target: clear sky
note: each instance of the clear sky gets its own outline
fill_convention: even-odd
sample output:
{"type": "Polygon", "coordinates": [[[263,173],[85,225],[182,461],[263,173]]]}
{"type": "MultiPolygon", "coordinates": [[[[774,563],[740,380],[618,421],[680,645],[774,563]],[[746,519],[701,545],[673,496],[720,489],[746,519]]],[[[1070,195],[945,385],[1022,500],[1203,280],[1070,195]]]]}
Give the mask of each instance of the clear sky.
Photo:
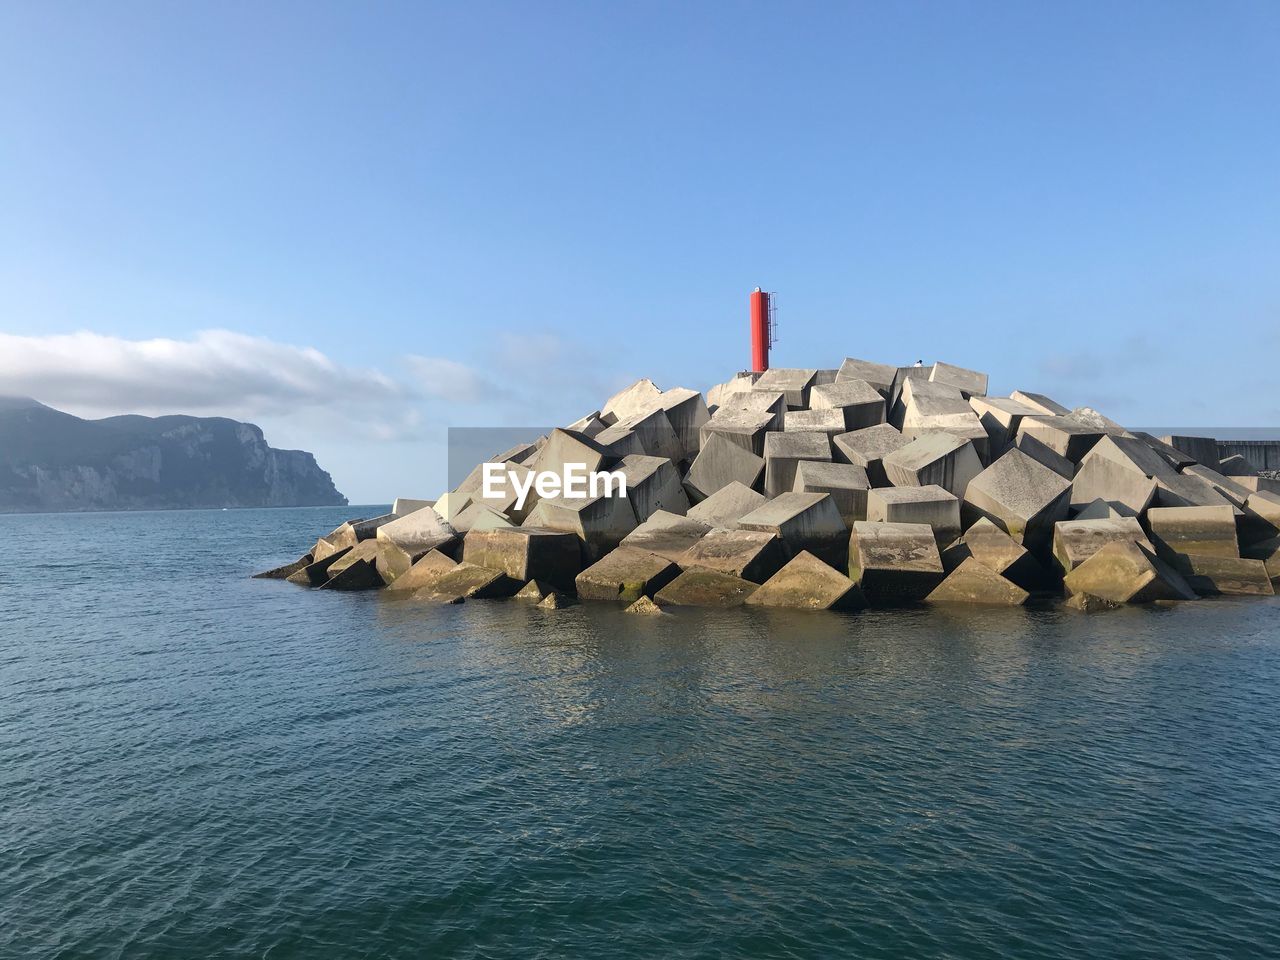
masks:
{"type": "Polygon", "coordinates": [[[444,481],[443,424],[568,423],[637,376],[704,389],[748,365],[747,294],[756,284],[780,292],[775,366],[835,366],[846,354],[892,363],[939,359],[990,371],[993,392],[1033,389],[1133,424],[1280,425],[1280,3],[1249,3],[271,3],[10,2],[0,8],[0,393],[21,393],[87,416],[122,412],[224,414],[258,421],[274,445],[312,449],[354,502],[437,494],[444,481]]]}

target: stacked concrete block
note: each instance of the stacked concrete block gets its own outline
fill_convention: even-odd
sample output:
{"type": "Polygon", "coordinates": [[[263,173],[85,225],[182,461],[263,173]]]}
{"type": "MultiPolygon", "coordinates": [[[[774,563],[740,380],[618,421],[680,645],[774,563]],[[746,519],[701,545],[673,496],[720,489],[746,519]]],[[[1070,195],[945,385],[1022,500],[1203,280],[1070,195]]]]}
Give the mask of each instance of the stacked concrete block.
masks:
{"type": "Polygon", "coordinates": [[[704,500],[732,483],[738,483],[749,488],[756,488],[760,483],[765,467],[765,459],[718,433],[712,433],[692,463],[684,481],[690,499],[695,503],[704,500]]]}
{"type": "Polygon", "coordinates": [[[854,523],[851,533],[848,550],[850,579],[860,587],[869,602],[890,605],[921,602],[941,583],[945,575],[932,527],[922,524],[867,522],[854,523]]]}
{"type": "Polygon", "coordinates": [[[800,461],[797,466],[794,492],[825,493],[830,495],[846,525],[858,520],[867,519],[867,501],[870,484],[866,471],[861,467],[852,464],[815,461],[800,461]]]}
{"type": "Polygon", "coordinates": [[[769,430],[782,430],[783,417],[787,409],[786,396],[785,392],[780,390],[762,390],[754,387],[751,391],[730,397],[717,409],[716,413],[741,412],[768,413],[771,418],[769,430]]]}
{"type": "Polygon", "coordinates": [[[940,486],[931,484],[917,487],[902,487],[874,489],[868,493],[866,520],[890,523],[924,524],[930,526],[939,545],[951,544],[961,533],[961,514],[959,498],[940,486]]]}
{"type": "Polygon", "coordinates": [[[1087,595],[1115,603],[1145,603],[1159,601],[1193,601],[1197,596],[1181,575],[1151,551],[1133,541],[1115,541],[1104,546],[1064,577],[1064,589],[1068,596],[1087,595]]]}
{"type": "Polygon", "coordinates": [[[787,557],[781,538],[772,532],[749,530],[713,529],[690,546],[677,561],[683,570],[702,568],[717,571],[757,583],[763,583],[783,566],[787,557]]]}
{"type": "Polygon", "coordinates": [[[1073,464],[1078,464],[1104,434],[1100,429],[1077,422],[1066,416],[1025,418],[1019,424],[1018,437],[1027,436],[1038,441],[1073,464]]]}
{"type": "Polygon", "coordinates": [[[1235,512],[1230,506],[1153,508],[1147,514],[1147,528],[1152,542],[1161,556],[1168,560],[1179,554],[1236,558],[1240,556],[1236,525],[1235,512]]]}
{"type": "Polygon", "coordinates": [[[763,457],[765,437],[770,430],[774,429],[775,414],[768,410],[761,411],[739,408],[719,408],[700,430],[700,447],[704,449],[714,435],[720,436],[758,457],[763,457]]]}
{"type": "Polygon", "coordinates": [[[1027,591],[1042,589],[1048,584],[1044,568],[1032,554],[987,518],[981,518],[940,553],[944,568],[949,574],[970,558],[976,559],[1006,579],[1027,591]]]}
{"type": "Polygon", "coordinates": [[[617,423],[615,429],[628,430],[636,435],[642,454],[667,459],[677,465],[685,456],[684,444],[674,428],[665,410],[656,408],[632,416],[617,423]]]}
{"type": "Polygon", "coordinates": [[[741,517],[753,511],[767,502],[767,498],[762,494],[736,481],[727,485],[698,504],[690,508],[687,514],[689,518],[720,528],[734,528],[741,517]]]}
{"type": "Polygon", "coordinates": [[[888,479],[896,486],[922,486],[935,484],[959,497],[963,496],[970,482],[984,470],[971,441],[946,433],[930,433],[916,439],[883,458],[883,466],[888,479]]]}
{"type": "Polygon", "coordinates": [[[810,396],[810,408],[814,410],[823,409],[839,410],[843,416],[844,428],[841,433],[860,429],[886,422],[886,405],[883,396],[874,386],[864,380],[846,379],[833,383],[813,386],[810,396]]]}
{"type": "Polygon", "coordinates": [[[525,520],[523,526],[569,531],[577,535],[581,543],[584,559],[590,563],[598,560],[617,548],[623,538],[639,525],[629,499],[604,495],[583,498],[559,497],[541,499],[525,520]]]}
{"type": "Polygon", "coordinates": [[[883,465],[884,457],[908,445],[912,441],[903,436],[898,429],[888,424],[881,424],[832,437],[832,447],[836,460],[862,467],[866,472],[871,486],[880,487],[891,485],[883,465]]]}
{"type": "Polygon", "coordinates": [[[970,396],[969,405],[988,435],[991,455],[997,457],[1015,442],[1019,426],[1024,417],[1043,416],[1042,410],[1009,397],[970,396]]]}
{"type": "Polygon", "coordinates": [[[698,520],[664,511],[657,511],[622,539],[621,546],[647,551],[677,563],[687,552],[712,531],[713,526],[698,520]]]}
{"type": "Polygon", "coordinates": [[[1145,531],[1134,517],[1123,518],[1061,521],[1055,524],[1052,546],[1052,554],[1059,573],[1063,575],[1069,573],[1103,547],[1114,542],[1135,542],[1151,551],[1155,549],[1148,539],[1145,531]]]}
{"type": "Polygon", "coordinates": [[[619,548],[609,553],[576,576],[576,593],[582,599],[633,602],[643,596],[651,597],[679,575],[680,570],[674,563],[646,551],[629,548],[619,548]]]}
{"type": "Polygon", "coordinates": [[[645,455],[628,455],[612,468],[612,472],[620,474],[625,481],[625,498],[629,500],[637,523],[643,523],[658,511],[663,510],[680,515],[687,513],[690,503],[679,473],[669,459],[645,455]]]}
{"type": "Polygon", "coordinates": [[[866,605],[862,592],[855,583],[822,560],[805,551],[796,556],[748,597],[745,602],[751,606],[809,610],[858,610],[866,605]]]}
{"type": "Polygon", "coordinates": [[[654,599],[659,605],[690,606],[719,608],[740,606],[759,588],[756,583],[722,572],[706,569],[691,569],[684,571],[655,594],[654,599]]]}
{"type": "Polygon", "coordinates": [[[1030,595],[1028,591],[1018,586],[975,558],[967,558],[955,569],[948,573],[941,583],[924,599],[930,604],[972,604],[1002,606],[1019,606],[1025,604],[1030,595]]]}
{"type": "Polygon", "coordinates": [[[809,405],[809,392],[818,373],[817,369],[801,369],[773,368],[764,372],[753,388],[758,391],[771,392],[784,392],[788,409],[807,409],[809,405]]]}
{"type": "Polygon", "coordinates": [[[964,512],[974,518],[986,517],[1035,554],[1047,549],[1052,537],[1054,524],[1068,517],[1071,484],[1056,473],[1020,451],[1013,448],[970,482],[963,496],[964,512]]]}
{"type": "Polygon", "coordinates": [[[836,382],[856,380],[868,383],[884,396],[888,395],[897,373],[897,368],[891,365],[880,364],[854,358],[845,358],[837,372],[836,382]]]}
{"type": "Polygon", "coordinates": [[[658,405],[665,413],[670,423],[683,445],[685,459],[691,459],[696,456],[699,448],[701,427],[709,420],[710,414],[705,400],[700,392],[685,388],[674,388],[663,392],[658,399],[658,405]]]}
{"type": "Polygon", "coordinates": [[[601,409],[600,415],[606,424],[614,424],[637,414],[653,409],[662,392],[650,379],[640,379],[608,399],[601,409]]]}
{"type": "Polygon", "coordinates": [[[1159,438],[1161,442],[1183,453],[1195,463],[1216,466],[1219,461],[1217,440],[1213,438],[1194,436],[1167,435],[1159,438]]]}
{"type": "Polygon", "coordinates": [[[789,410],[784,417],[784,431],[788,433],[810,433],[817,432],[824,433],[831,438],[847,431],[843,411],[836,409],[806,409],[804,410],[789,410]]]}
{"type": "Polygon", "coordinates": [[[794,490],[796,466],[802,460],[823,461],[832,461],[831,440],[827,434],[818,432],[800,433],[771,433],[766,436],[764,457],[765,461],[764,493],[769,499],[794,490]]]}
{"type": "Polygon", "coordinates": [[[943,383],[957,387],[967,398],[982,397],[987,394],[989,378],[987,374],[938,361],[933,364],[929,378],[930,382],[943,383]]]}
{"type": "Polygon", "coordinates": [[[582,569],[580,545],[575,533],[520,527],[468,531],[463,544],[463,561],[502,572],[522,584],[535,579],[563,590],[572,590],[576,576],[582,569]]]}
{"type": "Polygon", "coordinates": [[[1071,413],[1070,409],[1063,405],[1042,394],[1016,390],[1011,393],[1011,398],[1038,411],[1043,416],[1065,416],[1071,413]]]}
{"type": "Polygon", "coordinates": [[[836,567],[843,567],[846,556],[848,529],[831,497],[827,494],[790,492],[781,494],[737,521],[739,529],[769,533],[779,537],[790,554],[795,555],[805,550],[836,567]]]}

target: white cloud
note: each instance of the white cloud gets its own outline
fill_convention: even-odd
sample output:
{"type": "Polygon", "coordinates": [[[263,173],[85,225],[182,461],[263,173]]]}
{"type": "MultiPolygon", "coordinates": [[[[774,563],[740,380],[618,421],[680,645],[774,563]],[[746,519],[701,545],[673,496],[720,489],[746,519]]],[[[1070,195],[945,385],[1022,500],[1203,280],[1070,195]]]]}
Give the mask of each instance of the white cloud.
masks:
{"type": "Polygon", "coordinates": [[[52,406],[91,416],[128,412],[149,414],[186,413],[249,417],[282,415],[340,408],[371,413],[393,411],[409,394],[404,386],[381,372],[342,366],[319,351],[225,330],[202,331],[189,340],[166,339],[131,340],[88,332],[49,336],[19,336],[0,334],[0,393],[31,396],[52,406]]]}

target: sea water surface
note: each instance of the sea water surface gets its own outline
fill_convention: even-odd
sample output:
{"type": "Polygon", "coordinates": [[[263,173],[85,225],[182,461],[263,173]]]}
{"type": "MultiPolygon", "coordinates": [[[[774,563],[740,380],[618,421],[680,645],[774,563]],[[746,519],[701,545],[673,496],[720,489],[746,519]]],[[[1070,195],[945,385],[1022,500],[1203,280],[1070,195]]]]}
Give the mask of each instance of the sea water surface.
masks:
{"type": "Polygon", "coordinates": [[[1218,601],[1090,616],[1032,610],[790,615],[689,611],[655,621],[590,604],[555,613],[512,602],[428,608],[371,594],[318,593],[248,575],[291,558],[341,520],[377,508],[0,516],[7,557],[0,571],[0,956],[7,958],[375,958],[1280,957],[1280,606],[1274,601],[1218,601]]]}

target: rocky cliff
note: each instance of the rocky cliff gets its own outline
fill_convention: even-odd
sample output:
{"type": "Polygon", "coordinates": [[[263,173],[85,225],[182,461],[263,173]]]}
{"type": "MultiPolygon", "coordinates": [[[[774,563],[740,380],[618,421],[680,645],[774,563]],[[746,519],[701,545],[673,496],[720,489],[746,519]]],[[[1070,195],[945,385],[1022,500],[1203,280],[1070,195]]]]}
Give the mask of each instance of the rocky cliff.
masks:
{"type": "Polygon", "coordinates": [[[222,418],[121,416],[87,421],[25,398],[0,398],[0,512],[336,505],[347,503],[310,452],[272,449],[257,426],[222,418]]]}

